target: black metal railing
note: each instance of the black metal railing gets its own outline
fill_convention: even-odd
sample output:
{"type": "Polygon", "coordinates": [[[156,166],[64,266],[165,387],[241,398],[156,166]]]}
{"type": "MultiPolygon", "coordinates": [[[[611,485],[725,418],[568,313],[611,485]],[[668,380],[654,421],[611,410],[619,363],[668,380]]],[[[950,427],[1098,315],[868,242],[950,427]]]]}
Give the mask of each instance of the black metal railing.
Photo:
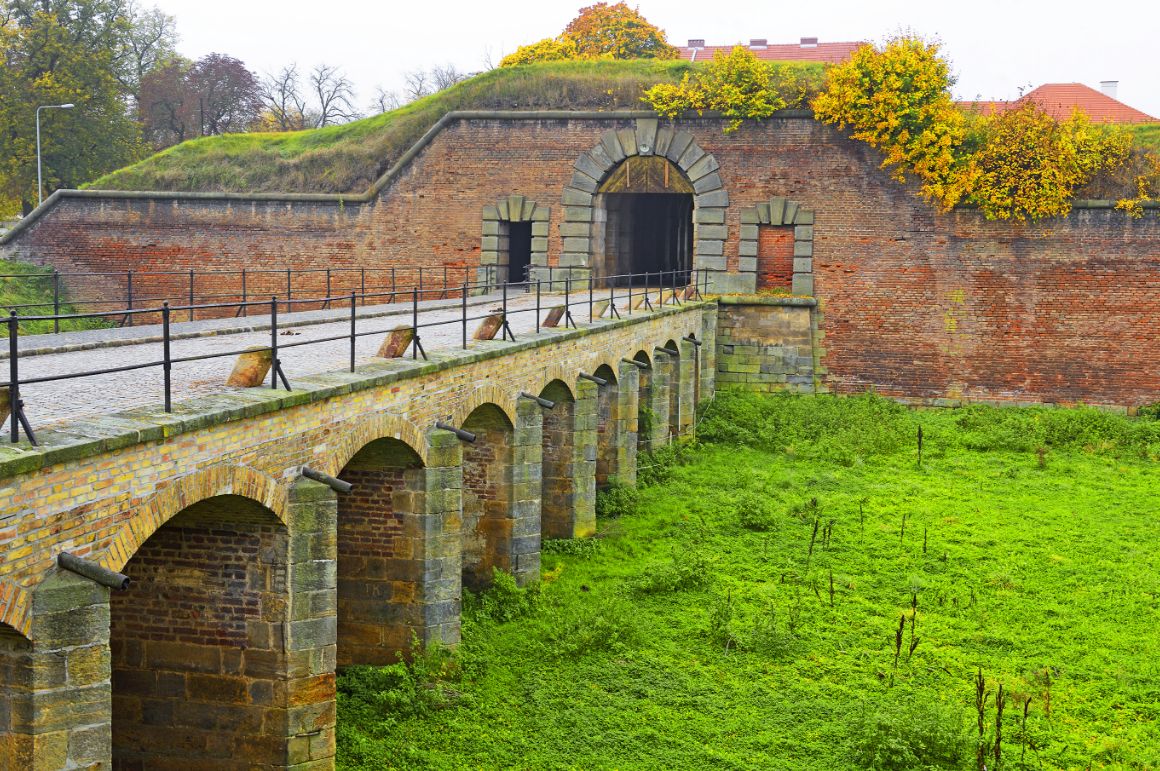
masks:
{"type": "MultiPolygon", "coordinates": [[[[34,446],[37,442],[24,408],[23,386],[94,377],[159,367],[163,373],[163,400],[165,412],[172,412],[173,365],[252,353],[253,348],[174,357],[172,350],[174,315],[193,317],[195,311],[235,310],[239,316],[251,310],[269,315],[271,367],[269,388],[292,389],[279,354],[286,349],[349,340],[349,370],[355,372],[357,338],[394,332],[399,328],[367,328],[374,319],[359,319],[356,309],[368,299],[396,296],[404,291],[397,288],[384,292],[357,292],[323,297],[288,299],[272,295],[269,299],[177,306],[163,300],[160,306],[65,314],[20,316],[14,309],[6,320],[9,339],[9,380],[0,384],[9,396],[11,443],[19,443],[21,429],[34,446]],[[125,315],[140,319],[151,314],[161,320],[161,358],[145,362],[27,378],[20,376],[19,325],[34,322],[55,322],[125,315]],[[349,327],[345,333],[293,342],[279,342],[279,310],[321,303],[329,307],[349,306],[349,327]]],[[[536,335],[547,326],[542,316],[547,295],[560,299],[546,308],[559,311],[556,327],[577,328],[577,322],[572,310],[587,305],[589,324],[602,317],[617,318],[701,298],[708,274],[688,270],[577,278],[561,269],[549,279],[499,285],[501,339],[514,341],[516,336],[508,322],[509,317],[534,312],[536,335]],[[535,295],[534,307],[511,309],[508,300],[512,289],[535,295]],[[563,291],[550,291],[555,286],[561,286],[563,291]]],[[[412,339],[403,353],[409,351],[413,359],[428,357],[422,343],[423,329],[461,325],[461,348],[469,348],[468,326],[497,314],[494,310],[480,315],[469,314],[469,298],[496,288],[489,282],[464,282],[457,287],[420,289],[418,284],[409,290],[412,339]],[[459,317],[420,323],[422,295],[426,292],[459,299],[459,317]]],[[[426,310],[448,311],[448,306],[426,310]]]]}
{"type": "MultiPolygon", "coordinates": [[[[368,298],[405,298],[417,289],[421,300],[447,298],[479,269],[463,266],[438,266],[409,268],[353,268],[144,271],[136,270],[93,272],[57,271],[0,275],[0,282],[7,282],[23,296],[41,293],[46,301],[3,304],[4,311],[63,318],[86,311],[108,311],[107,319],[113,325],[126,326],[158,319],[143,319],[135,312],[169,302],[174,308],[181,307],[188,320],[223,317],[222,304],[235,304],[238,317],[247,315],[250,301],[277,296],[284,302],[301,300],[317,309],[328,309],[336,296],[345,298],[353,290],[363,305],[368,298]],[[65,305],[77,312],[63,315],[65,305]]],[[[53,332],[61,332],[59,320],[54,320],[53,332]]]]}

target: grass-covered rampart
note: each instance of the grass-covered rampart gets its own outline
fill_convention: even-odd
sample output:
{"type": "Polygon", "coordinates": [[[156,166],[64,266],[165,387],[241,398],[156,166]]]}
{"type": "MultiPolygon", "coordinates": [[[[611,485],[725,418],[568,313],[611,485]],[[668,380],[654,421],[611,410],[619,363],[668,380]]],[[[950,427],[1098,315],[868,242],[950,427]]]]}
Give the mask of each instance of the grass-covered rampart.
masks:
{"type": "Polygon", "coordinates": [[[722,394],[700,424],[700,446],[643,460],[641,489],[602,495],[598,539],[545,543],[542,584],[522,591],[503,575],[496,590],[468,601],[461,648],[419,657],[412,667],[356,668],[339,677],[339,766],[345,768],[980,769],[1160,768],[1160,551],[1160,420],[1124,417],[1088,409],[972,409],[917,413],[878,398],[764,397],[722,394]],[[982,716],[977,708],[976,677],[983,676],[982,716]],[[923,456],[918,460],[918,426],[923,428],[923,456]]]}

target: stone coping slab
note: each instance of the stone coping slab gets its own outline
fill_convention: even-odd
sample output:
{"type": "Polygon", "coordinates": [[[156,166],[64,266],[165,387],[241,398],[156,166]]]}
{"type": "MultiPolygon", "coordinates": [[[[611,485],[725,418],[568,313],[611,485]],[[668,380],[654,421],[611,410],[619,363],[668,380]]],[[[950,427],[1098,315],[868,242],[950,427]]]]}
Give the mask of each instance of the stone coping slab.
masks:
{"type": "Polygon", "coordinates": [[[724,295],[713,298],[721,305],[745,305],[749,306],[756,305],[794,307],[816,307],[818,303],[817,298],[789,295],[724,295]]]}

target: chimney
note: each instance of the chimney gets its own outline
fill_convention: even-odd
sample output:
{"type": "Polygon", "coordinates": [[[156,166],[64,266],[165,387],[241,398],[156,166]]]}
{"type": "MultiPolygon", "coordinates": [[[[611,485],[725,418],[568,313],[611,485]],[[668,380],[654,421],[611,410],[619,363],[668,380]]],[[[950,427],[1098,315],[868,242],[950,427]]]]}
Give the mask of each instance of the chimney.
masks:
{"type": "Polygon", "coordinates": [[[800,48],[816,48],[818,45],[818,37],[801,37],[800,40],[800,48]]]}
{"type": "Polygon", "coordinates": [[[687,47],[693,49],[705,48],[705,39],[689,39],[687,47]]]}
{"type": "Polygon", "coordinates": [[[749,45],[750,49],[764,49],[768,47],[767,39],[751,39],[749,45]]]}
{"type": "Polygon", "coordinates": [[[1118,81],[1112,80],[1100,81],[1100,89],[1103,94],[1113,99],[1117,99],[1118,81]]]}

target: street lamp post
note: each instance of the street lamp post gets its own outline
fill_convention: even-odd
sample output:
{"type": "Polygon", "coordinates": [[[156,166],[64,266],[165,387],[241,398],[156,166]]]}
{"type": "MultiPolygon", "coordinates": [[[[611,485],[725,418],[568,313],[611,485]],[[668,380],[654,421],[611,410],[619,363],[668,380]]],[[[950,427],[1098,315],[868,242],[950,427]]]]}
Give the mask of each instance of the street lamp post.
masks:
{"type": "Polygon", "coordinates": [[[55,105],[46,105],[38,106],[36,110],[36,133],[37,155],[38,195],[38,207],[43,201],[42,165],[41,158],[40,117],[40,111],[44,109],[50,109],[54,108],[65,109],[72,109],[75,105],[71,103],[66,103],[55,105]]]}

